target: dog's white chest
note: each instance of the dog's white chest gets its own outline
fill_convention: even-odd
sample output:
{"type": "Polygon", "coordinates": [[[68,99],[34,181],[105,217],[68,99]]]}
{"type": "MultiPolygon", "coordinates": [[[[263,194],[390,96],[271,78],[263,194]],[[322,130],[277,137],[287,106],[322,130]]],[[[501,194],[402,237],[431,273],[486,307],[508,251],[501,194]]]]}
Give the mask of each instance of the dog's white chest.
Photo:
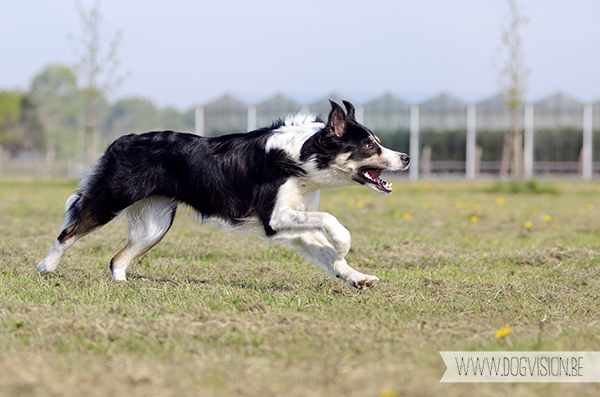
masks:
{"type": "Polygon", "coordinates": [[[274,211],[275,213],[282,209],[290,209],[295,211],[310,212],[317,211],[319,206],[320,192],[302,183],[301,179],[291,178],[281,186],[276,201],[274,211]]]}

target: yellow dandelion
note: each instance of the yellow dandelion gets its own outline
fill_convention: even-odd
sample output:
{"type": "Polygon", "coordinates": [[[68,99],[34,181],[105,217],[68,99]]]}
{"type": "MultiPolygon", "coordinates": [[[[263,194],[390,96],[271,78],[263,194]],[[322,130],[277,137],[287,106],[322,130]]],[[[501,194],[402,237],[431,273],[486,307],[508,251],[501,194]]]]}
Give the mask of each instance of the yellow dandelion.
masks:
{"type": "Polygon", "coordinates": [[[505,205],[506,202],[504,198],[502,197],[497,197],[496,200],[497,205],[501,206],[505,205]]]}
{"type": "Polygon", "coordinates": [[[560,228],[560,226],[555,224],[554,226],[553,224],[552,228],[555,230],[559,230],[560,228]]]}
{"type": "Polygon", "coordinates": [[[550,222],[552,220],[552,216],[548,215],[546,215],[543,217],[543,221],[546,222],[550,222]]]}
{"type": "Polygon", "coordinates": [[[432,204],[431,203],[426,201],[425,203],[424,201],[423,207],[426,209],[428,209],[432,207],[432,204]]]}
{"type": "Polygon", "coordinates": [[[355,201],[353,199],[349,199],[347,202],[347,206],[349,207],[353,207],[355,205],[355,201]]]}
{"type": "Polygon", "coordinates": [[[483,258],[488,258],[489,257],[489,253],[483,253],[483,258]]]}
{"type": "Polygon", "coordinates": [[[473,216],[470,217],[471,222],[475,223],[478,222],[479,218],[478,217],[473,215],[473,216]]]}
{"type": "Polygon", "coordinates": [[[365,206],[365,202],[364,200],[360,200],[357,202],[357,206],[361,208],[365,206]]]}
{"type": "Polygon", "coordinates": [[[379,391],[379,397],[397,397],[398,394],[394,390],[390,389],[383,389],[379,391]]]}
{"type": "Polygon", "coordinates": [[[393,217],[395,218],[399,218],[402,214],[399,212],[397,211],[393,213],[393,217]]]}
{"type": "Polygon", "coordinates": [[[412,218],[412,216],[410,214],[406,213],[405,213],[402,215],[404,219],[408,220],[412,218]]]}
{"type": "Polygon", "coordinates": [[[532,228],[533,224],[531,221],[526,221],[528,222],[525,222],[524,226],[527,228],[532,228]]]}
{"type": "Polygon", "coordinates": [[[475,204],[474,203],[473,208],[476,212],[479,212],[481,209],[481,205],[477,204],[475,204]]]}
{"type": "Polygon", "coordinates": [[[503,327],[496,331],[495,336],[497,338],[503,338],[510,334],[511,330],[509,327],[503,327]]]}
{"type": "Polygon", "coordinates": [[[593,211],[595,207],[593,206],[595,205],[589,204],[586,207],[586,209],[589,211],[593,211]]]}

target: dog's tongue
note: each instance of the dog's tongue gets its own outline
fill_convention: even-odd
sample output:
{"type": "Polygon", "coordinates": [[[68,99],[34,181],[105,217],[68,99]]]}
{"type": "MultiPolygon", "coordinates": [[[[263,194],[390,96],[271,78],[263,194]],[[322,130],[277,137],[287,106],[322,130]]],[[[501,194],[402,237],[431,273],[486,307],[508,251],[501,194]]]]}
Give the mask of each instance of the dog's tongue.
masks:
{"type": "Polygon", "coordinates": [[[382,171],[378,170],[369,170],[367,172],[371,178],[375,181],[377,181],[380,177],[382,173],[382,171]]]}

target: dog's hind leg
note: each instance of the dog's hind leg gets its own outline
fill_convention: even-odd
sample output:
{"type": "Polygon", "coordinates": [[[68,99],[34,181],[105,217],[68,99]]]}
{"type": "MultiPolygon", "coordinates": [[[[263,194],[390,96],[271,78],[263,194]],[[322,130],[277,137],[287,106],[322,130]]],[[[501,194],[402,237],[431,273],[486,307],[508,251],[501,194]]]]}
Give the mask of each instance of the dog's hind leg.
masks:
{"type": "Polygon", "coordinates": [[[149,250],[155,245],[160,242],[173,223],[178,204],[176,200],[166,197],[154,196],[139,201],[131,206],[127,209],[128,231],[128,239],[124,248],[116,255],[112,258],[110,267],[115,281],[126,281],[126,271],[129,264],[135,259],[149,250]]]}
{"type": "Polygon", "coordinates": [[[379,279],[375,276],[362,274],[348,265],[346,261],[331,244],[323,232],[319,231],[306,231],[290,241],[289,244],[298,249],[301,254],[306,257],[313,260],[323,268],[327,272],[330,277],[342,278],[350,287],[360,290],[372,288],[379,279]]]}
{"type": "Polygon", "coordinates": [[[84,205],[83,195],[80,191],[71,195],[67,201],[65,207],[66,217],[61,229],[61,231],[57,239],[50,249],[48,255],[36,266],[36,275],[41,275],[54,272],[57,268],[62,257],[66,250],[80,238],[100,227],[110,220],[102,221],[97,221],[98,217],[90,216],[84,205]]]}

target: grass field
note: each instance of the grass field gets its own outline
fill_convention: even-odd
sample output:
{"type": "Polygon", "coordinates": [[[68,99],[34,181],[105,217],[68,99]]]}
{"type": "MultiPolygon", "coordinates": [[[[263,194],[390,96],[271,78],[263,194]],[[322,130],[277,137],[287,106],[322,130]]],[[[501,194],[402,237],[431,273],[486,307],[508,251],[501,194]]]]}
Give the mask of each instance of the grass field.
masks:
{"type": "Polygon", "coordinates": [[[600,351],[600,183],[555,182],[545,194],[491,192],[492,183],[438,182],[396,182],[392,196],[381,196],[361,187],[322,193],[321,209],[332,213],[352,232],[353,244],[347,261],[357,270],[378,276],[381,280],[375,289],[359,294],[315,268],[285,246],[267,243],[254,237],[224,233],[194,220],[184,209],[164,241],[130,267],[128,283],[112,283],[107,262],[124,245],[126,222],[116,222],[81,240],[68,251],[56,273],[36,280],[34,266],[45,256],[63,220],[64,202],[77,184],[71,181],[0,180],[0,395],[91,396],[194,396],[198,395],[233,396],[461,396],[468,395],[559,396],[567,395],[598,396],[600,384],[448,384],[439,382],[446,368],[438,351],[475,350],[600,351]],[[509,326],[511,334],[497,339],[495,332],[509,326]]]}

